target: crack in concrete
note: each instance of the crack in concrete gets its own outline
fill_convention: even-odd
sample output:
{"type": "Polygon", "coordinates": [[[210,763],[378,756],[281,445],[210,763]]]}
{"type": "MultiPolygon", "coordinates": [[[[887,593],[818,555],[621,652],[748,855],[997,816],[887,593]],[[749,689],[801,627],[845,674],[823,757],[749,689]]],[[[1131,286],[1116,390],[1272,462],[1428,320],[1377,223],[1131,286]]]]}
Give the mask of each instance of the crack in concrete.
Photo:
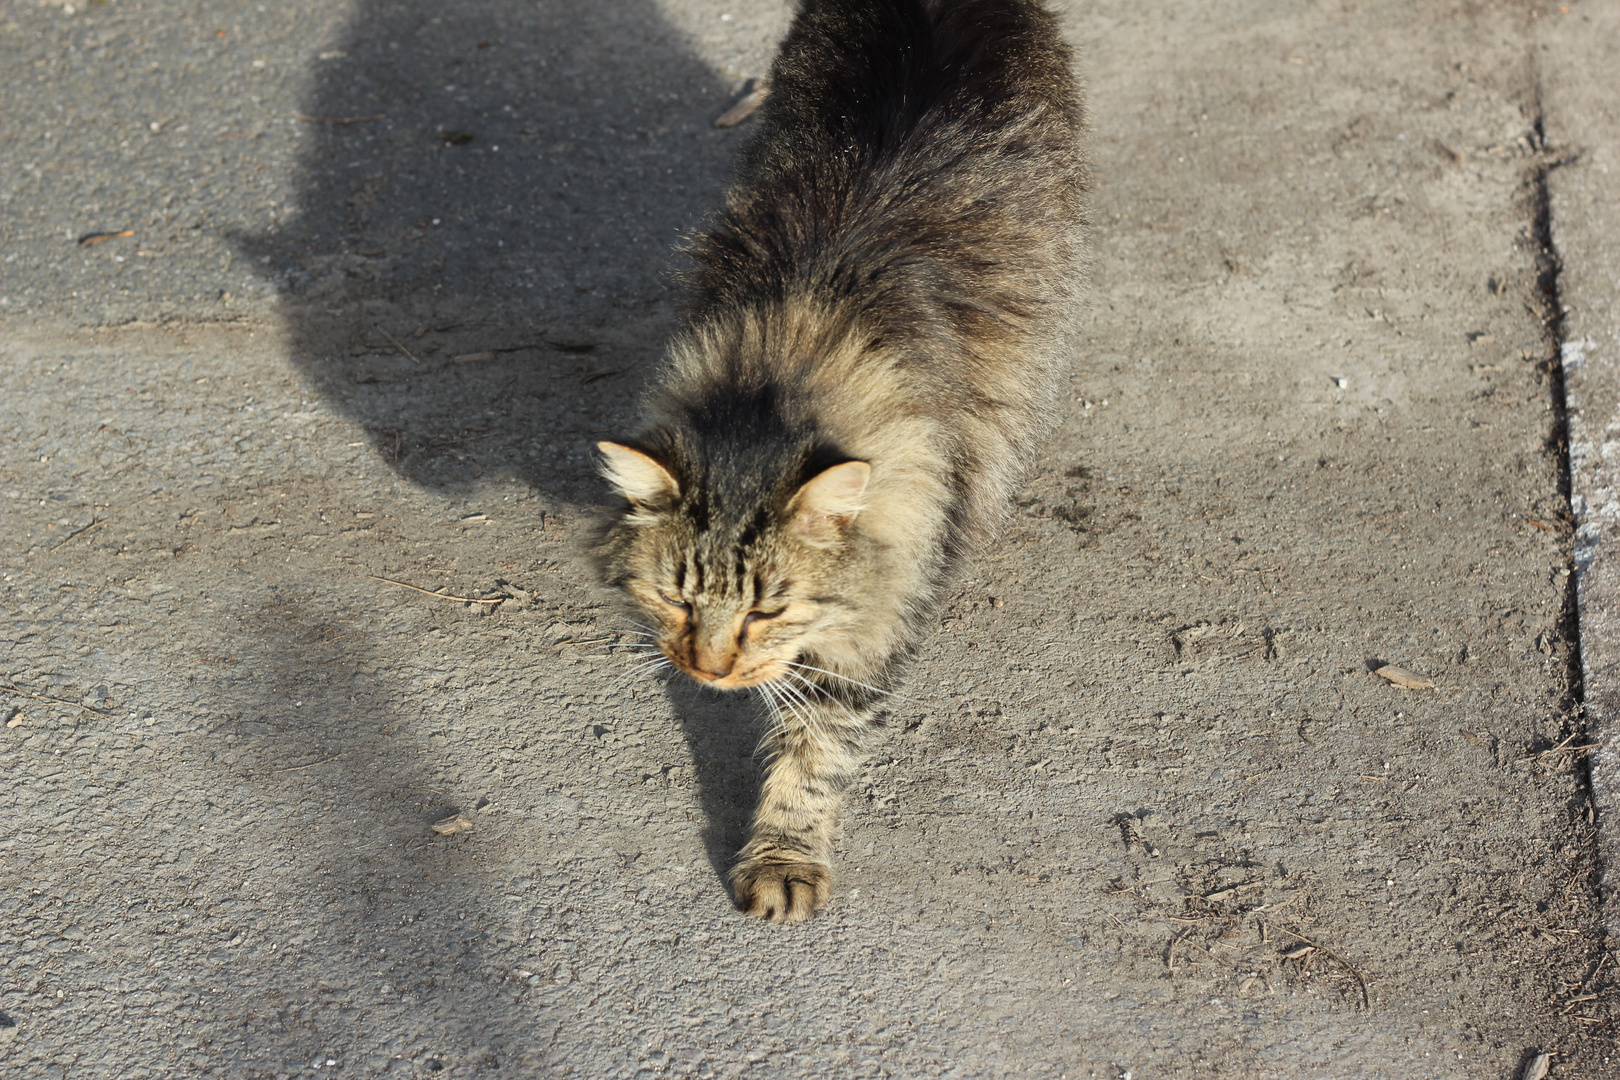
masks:
{"type": "MultiPolygon", "coordinates": [[[[1554,236],[1550,177],[1553,171],[1578,160],[1580,151],[1557,153],[1546,136],[1542,76],[1537,70],[1533,84],[1532,140],[1538,157],[1527,178],[1532,219],[1530,227],[1536,270],[1534,295],[1539,309],[1546,352],[1537,368],[1547,377],[1552,419],[1545,446],[1556,462],[1558,491],[1564,503],[1563,515],[1570,545],[1565,554],[1566,575],[1558,629],[1569,646],[1566,654],[1565,737],[1588,743],[1595,727],[1586,707],[1586,659],[1581,630],[1581,578],[1593,559],[1601,524],[1583,533],[1580,511],[1587,508],[1577,506],[1571,438],[1571,410],[1567,390],[1567,371],[1584,361],[1584,343],[1568,341],[1567,312],[1561,293],[1562,260],[1554,236]]],[[[1578,767],[1585,805],[1573,809],[1584,819],[1573,824],[1596,831],[1599,794],[1591,756],[1583,756],[1578,767]]],[[[1605,868],[1603,844],[1596,845],[1591,872],[1594,895],[1602,897],[1605,868]]]]}
{"type": "MultiPolygon", "coordinates": [[[[1569,407],[1565,373],[1566,314],[1560,293],[1560,276],[1563,267],[1553,235],[1549,178],[1551,171],[1569,162],[1552,154],[1545,133],[1539,77],[1535,89],[1532,141],[1539,157],[1528,178],[1532,219],[1530,229],[1536,267],[1535,291],[1546,351],[1537,368],[1547,378],[1552,419],[1545,446],[1556,462],[1558,492],[1565,505],[1565,526],[1574,534],[1575,517],[1572,502],[1572,474],[1569,407]]],[[[1574,719],[1583,710],[1584,684],[1580,647],[1579,594],[1572,543],[1559,629],[1571,646],[1568,663],[1566,706],[1574,719]]]]}

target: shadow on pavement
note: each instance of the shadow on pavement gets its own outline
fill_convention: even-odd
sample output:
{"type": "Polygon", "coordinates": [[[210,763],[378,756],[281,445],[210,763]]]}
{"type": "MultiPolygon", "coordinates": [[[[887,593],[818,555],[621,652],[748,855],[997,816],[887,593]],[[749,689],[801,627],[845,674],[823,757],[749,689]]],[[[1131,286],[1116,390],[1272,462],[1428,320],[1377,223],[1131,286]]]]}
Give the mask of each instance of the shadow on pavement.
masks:
{"type": "Polygon", "coordinates": [[[755,751],[763,730],[763,705],[753,694],[712,692],[698,687],[683,674],[670,678],[665,689],[691,752],[699,799],[706,822],[702,837],[705,853],[723,888],[732,863],[747,837],[747,829],[758,793],[763,762],[756,759],[755,751]]]}
{"type": "Polygon", "coordinates": [[[264,1074],[299,1072],[330,1054],[359,1065],[367,1054],[386,1059],[426,1060],[445,1046],[459,1046],[469,1065],[518,1059],[539,1039],[545,1016],[514,1003],[510,986],[512,940],[498,915],[481,910],[475,898],[492,867],[507,862],[498,837],[439,836],[426,826],[458,810],[476,816],[474,806],[457,806],[420,755],[433,725],[401,691],[385,648],[378,654],[324,598],[305,587],[271,587],[262,604],[242,611],[239,633],[220,638],[235,662],[212,687],[200,687],[227,718],[211,736],[231,780],[214,798],[254,824],[236,839],[247,891],[281,907],[286,920],[270,935],[254,935],[229,963],[255,992],[237,1005],[244,1049],[264,1074]],[[375,1016],[382,1016],[393,1038],[377,1044],[375,1016]],[[424,1013],[449,1029],[436,1031],[419,1019],[424,1013]],[[360,1013],[375,1014],[370,1024],[355,1022],[360,1013]]]}
{"type": "MultiPolygon", "coordinates": [[[[297,212],[272,232],[234,238],[281,291],[292,359],[313,388],[369,433],[371,446],[400,476],[419,485],[463,485],[489,473],[517,478],[549,499],[584,505],[600,498],[589,441],[628,422],[630,399],[659,351],[669,316],[667,270],[673,245],[719,197],[736,137],[711,128],[728,95],[718,76],[689,53],[649,0],[559,0],[538,5],[377,1],[361,5],[345,38],[323,54],[302,119],[308,128],[297,212]]],[[[391,1012],[452,994],[469,1030],[440,1041],[486,1046],[489,1063],[525,1059],[550,1023],[516,1002],[504,964],[526,946],[487,940],[499,922],[468,907],[467,880],[492,871],[459,853],[459,838],[429,835],[427,821],[455,810],[425,774],[412,741],[392,733],[415,725],[389,704],[386,679],[367,690],[365,646],[292,600],[254,618],[251,646],[265,700],[242,714],[248,781],[290,824],[275,846],[317,899],[318,937],[356,950],[339,966],[383,982],[403,996],[391,1012]],[[350,835],[296,834],[300,811],[340,799],[354,821],[350,835]]],[[[701,766],[710,858],[723,874],[752,801],[753,704],[680,698],[677,704],[697,761],[723,761],[718,780],[701,766]]],[[[258,1023],[306,1028],[306,1038],[276,1038],[287,1068],[352,1034],[342,1012],[270,1002],[258,1023]]],[[[383,1056],[419,1058],[431,1042],[406,1037],[383,1056]]],[[[496,865],[547,856],[496,851],[480,845],[496,865]]],[[[287,985],[291,998],[314,990],[287,985]]]]}
{"type": "Polygon", "coordinates": [[[307,103],[303,182],[295,213],[280,229],[235,239],[280,289],[296,364],[321,393],[368,430],[373,447],[398,473],[420,484],[458,484],[494,471],[571,502],[590,501],[595,486],[587,450],[592,435],[623,423],[643,368],[656,357],[668,318],[667,270],[675,243],[719,198],[736,136],[711,127],[728,94],[717,75],[692,55],[649,0],[558,0],[535,6],[483,0],[449,6],[423,0],[362,4],[345,38],[323,53],[307,103]]]}

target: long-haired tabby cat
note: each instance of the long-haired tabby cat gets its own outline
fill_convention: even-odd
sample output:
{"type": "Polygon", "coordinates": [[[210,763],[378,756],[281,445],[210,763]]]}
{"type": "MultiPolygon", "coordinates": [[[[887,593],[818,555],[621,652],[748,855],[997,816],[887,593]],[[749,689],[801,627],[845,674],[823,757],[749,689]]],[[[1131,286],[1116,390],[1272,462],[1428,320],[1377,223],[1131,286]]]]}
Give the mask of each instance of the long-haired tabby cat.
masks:
{"type": "Polygon", "coordinates": [[[770,90],[723,211],[693,244],[688,306],[663,370],[646,394],[641,428],[624,442],[600,442],[604,474],[626,503],[606,527],[599,550],[603,578],[633,601],[663,656],[698,683],[722,690],[759,689],[773,714],[763,787],[749,837],[730,876],[739,907],[769,920],[804,921],[826,902],[839,795],[860,763],[863,743],[907,658],[928,631],[952,561],[993,528],[1051,415],[1055,374],[1074,342],[1084,227],[1079,94],[1054,20],[1033,0],[804,0],[775,61],[770,90]]]}

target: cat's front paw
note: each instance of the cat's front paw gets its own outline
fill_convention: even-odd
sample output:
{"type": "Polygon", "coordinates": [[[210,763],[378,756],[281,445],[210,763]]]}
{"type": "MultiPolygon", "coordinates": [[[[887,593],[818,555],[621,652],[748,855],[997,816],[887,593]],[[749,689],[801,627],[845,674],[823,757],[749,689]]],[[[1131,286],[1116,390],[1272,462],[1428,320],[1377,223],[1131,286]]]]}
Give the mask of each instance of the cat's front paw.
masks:
{"type": "Polygon", "coordinates": [[[780,852],[767,852],[745,858],[731,871],[731,882],[738,907],[745,913],[776,922],[796,923],[808,920],[826,903],[830,895],[831,879],[830,866],[780,852]]]}

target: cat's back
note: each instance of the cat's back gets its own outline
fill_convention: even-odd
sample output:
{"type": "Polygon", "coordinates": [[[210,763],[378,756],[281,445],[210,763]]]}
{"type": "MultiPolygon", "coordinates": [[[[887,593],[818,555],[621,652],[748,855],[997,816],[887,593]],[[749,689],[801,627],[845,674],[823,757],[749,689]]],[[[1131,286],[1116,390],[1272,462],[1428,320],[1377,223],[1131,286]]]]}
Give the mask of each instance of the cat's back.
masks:
{"type": "Polygon", "coordinates": [[[948,161],[951,150],[941,148],[963,133],[993,134],[1043,109],[1055,135],[1072,134],[1079,123],[1078,99],[1067,50],[1049,13],[1032,0],[808,0],[781,46],[773,74],[772,101],[750,155],[750,165],[788,164],[791,169],[857,170],[883,160],[948,161]]]}
{"type": "MultiPolygon", "coordinates": [[[[1056,375],[1072,351],[1078,334],[1085,230],[1080,99],[1069,52],[1051,16],[1034,0],[805,0],[777,55],[772,87],[723,209],[692,245],[686,315],[661,377],[649,393],[645,443],[718,487],[776,468],[764,463],[859,459],[874,463],[869,498],[916,510],[889,531],[948,536],[951,549],[989,534],[1054,414],[1056,375]],[[930,516],[949,523],[938,529],[917,524],[930,516]],[[901,492],[935,492],[923,503],[901,492]]],[[[870,511],[861,519],[871,531],[885,515],[870,511]]]]}
{"type": "Polygon", "coordinates": [[[1081,105],[1069,51],[1049,13],[1032,0],[807,0],[778,51],[771,89],[724,211],[691,251],[700,269],[690,281],[694,315],[712,306],[766,303],[806,290],[847,297],[873,311],[910,301],[942,306],[969,321],[988,306],[1013,316],[1032,313],[1065,286],[1076,266],[1083,215],[1084,175],[1080,153],[1081,105]]]}

